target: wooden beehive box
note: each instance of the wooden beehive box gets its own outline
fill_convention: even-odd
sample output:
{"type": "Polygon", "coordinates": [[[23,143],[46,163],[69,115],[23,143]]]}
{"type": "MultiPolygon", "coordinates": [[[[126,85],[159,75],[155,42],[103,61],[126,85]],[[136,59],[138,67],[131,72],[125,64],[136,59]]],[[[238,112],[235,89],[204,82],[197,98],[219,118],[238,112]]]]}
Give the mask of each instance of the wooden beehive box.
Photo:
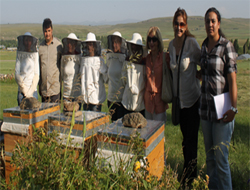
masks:
{"type": "Polygon", "coordinates": [[[114,122],[105,129],[98,131],[97,139],[98,155],[105,155],[110,157],[113,154],[117,154],[117,152],[123,154],[128,154],[128,148],[129,150],[128,144],[131,139],[131,135],[135,135],[135,130],[140,133],[140,137],[143,141],[143,147],[144,149],[143,154],[147,159],[149,163],[149,168],[147,168],[150,174],[158,177],[161,177],[164,166],[164,145],[165,139],[164,134],[165,124],[163,121],[147,120],[147,127],[140,129],[136,129],[123,126],[121,119],[115,122],[114,122]]]}
{"type": "MultiPolygon", "coordinates": [[[[96,134],[97,136],[97,131],[106,127],[109,123],[110,119],[108,114],[107,113],[91,111],[82,111],[81,115],[77,117],[75,117],[75,123],[72,129],[71,136],[69,136],[73,139],[71,145],[75,148],[77,156],[81,150],[83,146],[83,134],[84,120],[84,116],[85,114],[86,130],[84,142],[85,150],[85,156],[88,157],[88,152],[90,144],[93,146],[91,147],[92,151],[96,150],[97,145],[96,134]],[[93,141],[92,143],[90,143],[92,137],[93,141]]],[[[72,117],[66,116],[63,114],[54,114],[56,115],[49,116],[49,120],[48,127],[49,131],[51,132],[55,130],[59,133],[60,141],[61,139],[63,144],[66,144],[67,138],[70,131],[72,117]]]]}
{"type": "Polygon", "coordinates": [[[10,160],[17,141],[21,143],[28,143],[29,139],[28,136],[32,136],[33,130],[33,126],[36,128],[43,127],[47,128],[48,122],[48,116],[55,113],[60,113],[60,108],[59,104],[53,103],[42,103],[40,109],[28,110],[21,110],[19,106],[11,108],[5,109],[3,111],[3,124],[1,129],[4,134],[4,140],[5,162],[5,175],[7,183],[9,179],[9,174],[13,171],[15,167],[10,165],[10,160]]]}

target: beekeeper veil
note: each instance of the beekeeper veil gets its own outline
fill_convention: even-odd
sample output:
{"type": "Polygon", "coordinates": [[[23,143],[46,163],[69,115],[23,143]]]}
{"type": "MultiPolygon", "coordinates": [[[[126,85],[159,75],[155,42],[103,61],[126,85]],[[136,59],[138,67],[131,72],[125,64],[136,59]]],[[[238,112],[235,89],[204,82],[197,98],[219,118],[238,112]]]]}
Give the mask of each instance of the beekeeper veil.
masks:
{"type": "Polygon", "coordinates": [[[78,39],[74,33],[70,33],[68,36],[68,37],[62,39],[63,47],[63,55],[76,55],[81,53],[81,41],[78,39]]]}
{"type": "Polygon", "coordinates": [[[29,52],[37,52],[37,49],[38,39],[32,36],[30,32],[26,32],[25,34],[17,37],[18,41],[18,49],[17,49],[18,51],[29,52]]]}
{"type": "Polygon", "coordinates": [[[97,40],[96,41],[96,37],[94,33],[89,32],[87,35],[87,36],[86,40],[82,42],[82,55],[83,57],[92,56],[101,56],[101,41],[97,40]]]}
{"type": "Polygon", "coordinates": [[[114,32],[113,34],[108,36],[107,39],[108,37],[108,48],[110,52],[117,53],[126,54],[127,52],[127,47],[126,40],[123,38],[122,37],[120,32],[114,32]]]}
{"type": "Polygon", "coordinates": [[[134,33],[132,37],[132,40],[128,41],[127,40],[128,54],[128,60],[131,62],[136,63],[140,63],[141,60],[144,52],[143,50],[145,46],[142,42],[142,38],[140,34],[138,33],[134,33]]]}

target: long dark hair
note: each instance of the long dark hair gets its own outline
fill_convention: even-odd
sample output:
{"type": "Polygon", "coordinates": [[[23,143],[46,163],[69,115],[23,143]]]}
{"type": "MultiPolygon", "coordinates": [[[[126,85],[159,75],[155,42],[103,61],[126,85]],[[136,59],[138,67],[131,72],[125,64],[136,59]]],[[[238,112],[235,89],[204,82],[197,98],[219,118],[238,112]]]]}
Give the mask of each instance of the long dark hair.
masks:
{"type": "MultiPolygon", "coordinates": [[[[205,21],[206,19],[206,18],[210,12],[214,12],[217,16],[218,23],[219,21],[221,24],[221,16],[219,12],[216,8],[212,7],[208,9],[205,14],[205,21]]],[[[224,34],[220,28],[219,27],[218,33],[219,31],[219,35],[225,38],[226,38],[225,34],[224,34]]]]}
{"type": "Polygon", "coordinates": [[[182,9],[179,7],[176,11],[174,15],[172,23],[174,29],[175,22],[177,18],[177,17],[182,16],[185,23],[187,27],[185,33],[186,36],[189,36],[193,37],[195,36],[191,34],[188,28],[187,20],[188,18],[186,11],[183,9],[182,9]]]}

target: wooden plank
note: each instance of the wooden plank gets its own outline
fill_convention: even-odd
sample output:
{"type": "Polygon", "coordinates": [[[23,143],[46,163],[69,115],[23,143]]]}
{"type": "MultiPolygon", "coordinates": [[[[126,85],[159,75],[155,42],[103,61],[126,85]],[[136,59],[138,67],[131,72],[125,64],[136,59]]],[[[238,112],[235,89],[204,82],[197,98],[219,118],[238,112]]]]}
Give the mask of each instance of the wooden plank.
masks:
{"type": "Polygon", "coordinates": [[[9,184],[9,178],[11,173],[16,169],[15,165],[11,164],[10,165],[10,161],[6,161],[5,164],[5,175],[6,183],[9,184]]]}
{"type": "Polygon", "coordinates": [[[5,152],[13,152],[14,149],[16,145],[16,142],[24,143],[28,143],[28,142],[30,138],[28,138],[25,136],[23,136],[15,134],[9,133],[5,133],[4,136],[4,148],[5,152]]]}
{"type": "Polygon", "coordinates": [[[22,118],[26,119],[30,119],[42,116],[47,114],[52,113],[59,110],[60,108],[60,106],[58,105],[50,108],[47,108],[43,110],[35,112],[30,114],[25,115],[24,114],[22,118]]]}
{"type": "Polygon", "coordinates": [[[149,164],[148,170],[150,174],[158,177],[159,180],[162,175],[162,173],[164,169],[164,143],[165,139],[164,137],[161,141],[155,148],[147,157],[149,164]]]}

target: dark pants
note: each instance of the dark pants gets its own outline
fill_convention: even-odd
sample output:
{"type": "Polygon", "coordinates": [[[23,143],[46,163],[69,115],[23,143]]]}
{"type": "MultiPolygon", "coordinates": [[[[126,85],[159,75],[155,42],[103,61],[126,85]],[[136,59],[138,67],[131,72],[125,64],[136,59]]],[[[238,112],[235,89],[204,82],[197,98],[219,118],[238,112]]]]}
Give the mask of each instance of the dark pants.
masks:
{"type": "MultiPolygon", "coordinates": [[[[137,112],[139,111],[133,111],[127,110],[125,107],[124,109],[124,115],[131,113],[137,112]]],[[[145,118],[145,109],[139,112],[142,114],[145,118]]]]}
{"type": "Polygon", "coordinates": [[[187,178],[192,180],[193,178],[197,177],[197,153],[198,133],[200,121],[200,117],[198,112],[199,106],[199,98],[197,101],[192,107],[188,108],[181,109],[180,114],[180,126],[182,133],[183,137],[182,148],[183,146],[184,164],[182,179],[183,184],[187,178]]]}
{"type": "Polygon", "coordinates": [[[46,97],[42,96],[42,102],[47,103],[59,103],[60,101],[60,92],[59,94],[46,97]]]}
{"type": "Polygon", "coordinates": [[[102,105],[100,104],[96,105],[92,104],[83,104],[83,110],[87,110],[92,111],[101,112],[102,105]]]}
{"type": "Polygon", "coordinates": [[[118,119],[123,117],[125,112],[125,108],[124,107],[121,103],[122,102],[112,102],[108,101],[108,106],[111,117],[112,122],[117,120],[118,119]]]}

